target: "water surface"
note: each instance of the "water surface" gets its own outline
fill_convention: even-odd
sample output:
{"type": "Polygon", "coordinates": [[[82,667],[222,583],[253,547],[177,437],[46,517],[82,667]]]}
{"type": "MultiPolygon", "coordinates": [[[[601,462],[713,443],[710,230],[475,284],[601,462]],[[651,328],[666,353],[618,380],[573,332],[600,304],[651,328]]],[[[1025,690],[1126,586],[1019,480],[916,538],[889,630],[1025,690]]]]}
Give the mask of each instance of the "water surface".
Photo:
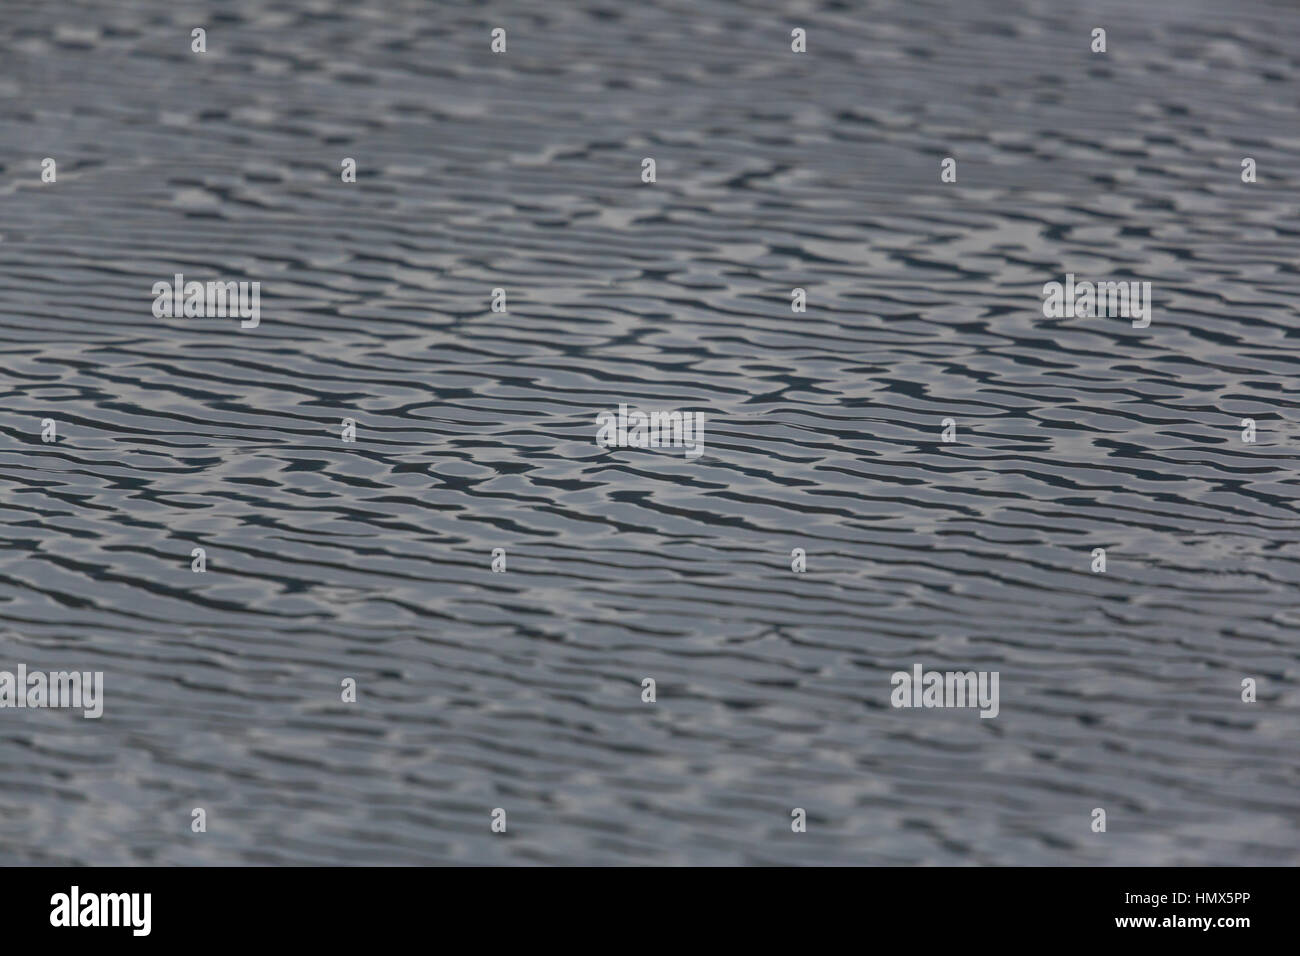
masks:
{"type": "Polygon", "coordinates": [[[1300,522],[1296,500],[1300,17],[1288,2],[1036,2],[347,4],[240,0],[208,9],[139,2],[13,4],[0,46],[0,666],[104,671],[107,700],[99,722],[65,711],[0,711],[0,862],[12,864],[1295,864],[1300,853],[1300,522]],[[1110,319],[1044,319],[1041,286],[1065,276],[1151,281],[1156,313],[1148,330],[1110,319]],[[705,412],[705,455],[595,447],[595,415],[619,405],[705,412]],[[890,673],[924,667],[1000,672],[1000,714],[890,708],[890,673]],[[261,281],[261,324],[152,316],[152,284],[186,278],[261,281]],[[1092,27],[1108,29],[1107,55],[1088,52],[1092,27]],[[492,27],[508,29],[507,54],[488,51],[492,27]],[[792,27],[808,29],[808,54],[790,53],[792,27]],[[958,159],[958,183],[939,183],[943,157],[958,159]],[[489,832],[492,808],[508,810],[508,834],[489,832]],[[189,52],[193,27],[207,28],[207,54],[189,52]],[[488,311],[495,287],[507,289],[508,315],[488,311]],[[359,682],[358,704],[339,700],[344,676],[359,682]],[[791,808],[807,809],[808,833],[791,833],[791,808]],[[1090,832],[1092,808],[1108,810],[1108,833],[1090,832]],[[358,161],[357,184],[339,181],[343,157],[358,161]],[[792,288],[808,290],[808,313],[791,313],[792,288]],[[1258,702],[1240,701],[1241,678],[1258,680],[1258,702]],[[1244,156],[1258,161],[1258,183],[1240,182],[1244,156]],[[208,832],[190,833],[192,808],[207,810],[208,832]],[[642,158],[656,158],[657,183],[640,183],[642,158]],[[658,703],[641,703],[642,678],[657,680],[658,703]],[[58,160],[57,183],[39,181],[45,156],[58,160]],[[492,549],[507,549],[508,572],[490,572],[492,549]],[[207,573],[190,572],[194,546],[207,549],[207,573]],[[358,442],[340,441],[342,419],[358,421],[358,442]],[[1258,442],[1241,442],[1243,417],[1257,420],[1258,442]],[[807,550],[807,573],[790,572],[794,547],[807,550]],[[1096,547],[1107,549],[1107,573],[1089,572],[1096,547]]]}

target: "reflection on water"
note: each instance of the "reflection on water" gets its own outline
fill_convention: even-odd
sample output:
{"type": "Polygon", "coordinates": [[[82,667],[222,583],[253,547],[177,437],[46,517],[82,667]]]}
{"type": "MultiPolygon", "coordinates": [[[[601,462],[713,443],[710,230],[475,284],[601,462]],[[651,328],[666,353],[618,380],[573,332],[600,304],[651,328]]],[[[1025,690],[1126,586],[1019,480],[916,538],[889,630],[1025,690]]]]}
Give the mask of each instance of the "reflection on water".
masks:
{"type": "Polygon", "coordinates": [[[0,861],[7,863],[1295,863],[1300,845],[1297,445],[1296,101],[1300,16],[1286,3],[1058,4],[1012,0],[904,4],[516,3],[502,8],[235,2],[195,24],[185,6],[148,2],[20,7],[1,41],[0,414],[0,665],[105,672],[103,718],[49,710],[0,710],[0,861]],[[1152,322],[1043,317],[1042,285],[1070,274],[1152,283],[1152,322]],[[1000,713],[890,708],[890,673],[914,667],[1000,673],[1000,713]],[[596,414],[624,405],[704,414],[704,454],[596,445],[596,414]],[[260,325],[242,330],[235,318],[155,318],[150,287],[179,273],[198,281],[260,281],[260,325]],[[1106,56],[1087,52],[1096,25],[1109,29],[1106,56]],[[489,52],[490,28],[508,29],[508,54],[489,52]],[[790,53],[791,27],[808,29],[808,53],[790,53]],[[492,808],[509,811],[507,836],[489,831],[492,808]],[[1242,677],[1259,680],[1259,702],[1241,703],[1242,677]],[[1089,831],[1092,808],[1108,810],[1108,834],[1089,831]],[[791,833],[791,808],[807,808],[808,833],[791,833]],[[40,183],[41,158],[57,159],[57,183],[40,183]],[[939,183],[942,158],[956,158],[957,183],[939,183]],[[196,25],[207,27],[207,54],[189,52],[196,25]],[[208,833],[190,833],[192,808],[206,809],[208,833]],[[1259,182],[1240,182],[1244,156],[1258,161],[1259,182]],[[356,678],[357,704],[340,701],[342,678],[356,678]]]}

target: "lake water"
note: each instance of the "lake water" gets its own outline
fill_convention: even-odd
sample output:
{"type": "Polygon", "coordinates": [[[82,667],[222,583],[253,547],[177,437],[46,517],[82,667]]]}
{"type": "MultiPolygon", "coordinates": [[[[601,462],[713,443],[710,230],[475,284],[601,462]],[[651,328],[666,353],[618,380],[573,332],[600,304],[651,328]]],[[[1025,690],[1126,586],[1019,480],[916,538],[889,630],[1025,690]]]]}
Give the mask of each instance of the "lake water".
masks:
{"type": "Polygon", "coordinates": [[[103,718],[62,710],[0,709],[0,862],[11,864],[1289,864],[1300,858],[1300,516],[1297,512],[1300,11],[1287,2],[650,3],[358,4],[237,0],[198,16],[184,4],[15,4],[0,44],[0,666],[104,672],[103,718]],[[595,415],[620,406],[704,413],[705,452],[597,448],[595,415]],[[1153,321],[1044,317],[1042,284],[1065,277],[1150,281],[1153,321]],[[890,674],[914,667],[1000,673],[1000,711],[892,708],[890,674]],[[152,285],[186,279],[261,282],[261,325],[243,331],[235,318],[155,318],[152,285]],[[807,29],[807,53],[791,53],[792,28],[807,29]],[[507,53],[488,49],[495,26],[507,29],[507,53]],[[207,53],[190,52],[192,28],[205,27],[207,53]],[[1089,52],[1096,26],[1107,29],[1107,53],[1089,52]],[[957,159],[957,182],[939,181],[944,157],[957,159]],[[807,313],[791,312],[791,289],[807,290],[807,313]]]}

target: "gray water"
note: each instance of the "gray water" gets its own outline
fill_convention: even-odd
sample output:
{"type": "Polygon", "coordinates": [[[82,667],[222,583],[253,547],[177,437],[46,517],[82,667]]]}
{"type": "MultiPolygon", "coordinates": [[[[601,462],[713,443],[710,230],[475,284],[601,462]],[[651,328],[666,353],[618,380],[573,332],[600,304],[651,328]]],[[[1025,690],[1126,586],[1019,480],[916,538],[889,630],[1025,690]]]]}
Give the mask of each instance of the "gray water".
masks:
{"type": "Polygon", "coordinates": [[[105,713],[0,709],[0,862],[11,864],[1295,864],[1300,853],[1300,519],[1296,512],[1300,10],[1280,0],[1124,2],[617,3],[65,2],[7,4],[0,40],[0,668],[103,670],[105,713]],[[890,707],[890,674],[914,666],[1000,673],[1000,715],[890,707]],[[704,412],[706,452],[597,448],[594,416],[619,405],[704,412]],[[1042,285],[1066,274],[1152,282],[1154,321],[1043,317],[1042,285]],[[261,281],[261,324],[152,316],[152,284],[185,278],[261,281]],[[1093,27],[1108,29],[1107,54],[1089,52],[1093,27]],[[493,26],[507,28],[507,53],[488,50],[493,26]],[[808,53],[791,53],[791,28],[808,30],[808,53]],[[508,314],[489,311],[494,287],[507,290],[508,314]],[[193,27],[206,28],[208,53],[190,52],[193,27]],[[1257,160],[1258,183],[1241,182],[1241,158],[1257,160]],[[807,289],[808,312],[791,313],[792,288],[807,289]],[[939,182],[946,156],[957,158],[958,182],[939,182]],[[207,549],[207,572],[191,572],[191,548],[207,549]],[[642,158],[656,158],[657,183],[641,183],[642,158]],[[357,160],[357,183],[340,181],[342,158],[357,160]],[[57,160],[57,182],[41,183],[42,158],[57,160]],[[507,810],[507,833],[490,831],[492,809],[507,810]]]}

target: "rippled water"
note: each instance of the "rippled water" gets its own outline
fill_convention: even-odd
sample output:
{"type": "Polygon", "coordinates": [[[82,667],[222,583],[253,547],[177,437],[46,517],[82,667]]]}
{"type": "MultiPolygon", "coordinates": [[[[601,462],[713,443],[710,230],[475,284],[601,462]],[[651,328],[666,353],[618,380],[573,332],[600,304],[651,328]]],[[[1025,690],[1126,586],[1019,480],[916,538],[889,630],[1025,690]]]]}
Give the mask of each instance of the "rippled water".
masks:
{"type": "Polygon", "coordinates": [[[63,711],[0,710],[0,861],[8,863],[829,863],[1054,864],[1295,863],[1300,850],[1297,445],[1300,10],[1285,2],[654,3],[360,4],[239,0],[208,12],[155,1],[14,5],[0,43],[0,389],[0,666],[104,671],[104,718],[63,711]],[[595,447],[595,414],[621,404],[705,413],[705,455],[595,447]],[[890,708],[890,673],[913,666],[999,671],[1002,713],[890,708]],[[260,328],[221,319],[154,319],[150,286],[175,274],[262,283],[260,328]],[[1043,318],[1041,286],[1064,275],[1152,282],[1154,322],[1043,318]],[[507,55],[489,53],[491,27],[508,29],[507,55]],[[1092,27],[1108,29],[1108,54],[1088,52],[1092,27]],[[488,311],[491,288],[507,289],[509,314],[488,311]],[[942,157],[958,159],[958,183],[938,182],[942,157]],[[793,26],[808,29],[808,54],[789,52],[793,26]],[[192,27],[207,28],[207,54],[189,52],[192,27]],[[791,288],[807,289],[808,313],[791,314],[791,288]],[[808,833],[791,833],[791,808],[807,808],[808,833]],[[358,183],[340,182],[341,158],[357,159],[358,183]],[[1258,703],[1241,702],[1242,677],[1258,679],[1258,703]],[[1108,810],[1108,833],[1090,832],[1092,808],[1108,810]],[[1258,161],[1258,183],[1240,182],[1243,156],[1258,161]],[[190,572],[192,547],[207,549],[208,572],[190,572]],[[208,833],[190,833],[192,808],[207,810],[208,833]],[[1108,549],[1107,574],[1089,572],[1095,547],[1108,549]],[[641,703],[642,678],[657,679],[658,703],[641,703]],[[1241,418],[1258,421],[1258,443],[1241,442],[1241,418]],[[508,833],[489,831],[494,807],[507,809],[508,833]],[[39,181],[44,156],[57,159],[57,183],[39,181]],[[945,417],[958,421],[958,443],[939,442],[945,417]],[[657,159],[657,183],[639,182],[645,156],[657,159]],[[794,547],[807,549],[807,574],[790,572],[794,547]],[[359,422],[355,445],[338,437],[344,417],[359,422]],[[41,442],[42,419],[57,420],[58,443],[41,442]],[[507,549],[508,573],[488,569],[496,547],[507,549]],[[339,700],[350,675],[360,702],[339,700]]]}

